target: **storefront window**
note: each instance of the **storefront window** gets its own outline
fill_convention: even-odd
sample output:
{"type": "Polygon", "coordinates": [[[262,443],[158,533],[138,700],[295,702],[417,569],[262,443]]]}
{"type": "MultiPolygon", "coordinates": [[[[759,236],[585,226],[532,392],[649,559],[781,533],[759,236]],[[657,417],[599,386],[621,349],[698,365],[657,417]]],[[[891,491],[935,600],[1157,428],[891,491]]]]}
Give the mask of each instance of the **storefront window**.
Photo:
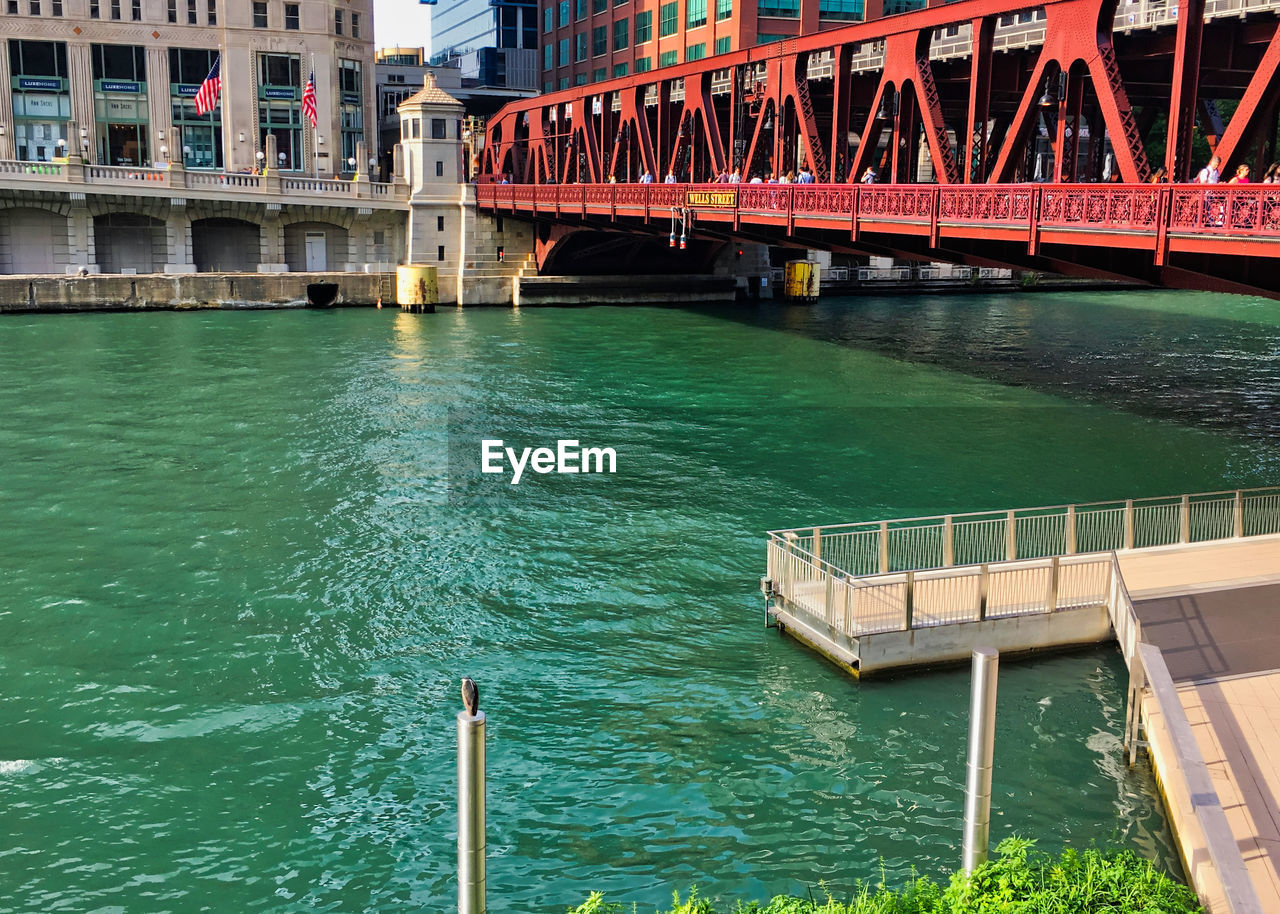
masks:
{"type": "Polygon", "coordinates": [[[276,139],[278,158],[272,165],[283,170],[298,171],[306,167],[303,143],[303,120],[301,110],[301,63],[298,55],[262,53],[258,55],[259,99],[259,127],[262,151],[266,150],[266,136],[273,135],[276,139]]]}
{"type": "Polygon", "coordinates": [[[13,130],[17,158],[28,161],[48,161],[65,153],[65,145],[59,148],[58,141],[69,141],[67,131],[70,109],[66,47],[65,43],[10,40],[11,87],[14,118],[13,130]]]}
{"type": "MultiPolygon", "coordinates": [[[[212,67],[218,52],[212,49],[169,49],[170,95],[174,138],[172,150],[180,150],[183,163],[187,168],[204,169],[220,169],[224,167],[222,132],[222,104],[217,105],[209,114],[201,116],[196,113],[194,99],[202,82],[212,67]]],[[[171,150],[171,155],[175,160],[177,156],[171,150]]]]}
{"type": "Polygon", "coordinates": [[[94,88],[95,115],[99,164],[138,166],[150,164],[145,50],[139,46],[91,45],[91,53],[94,88]]]}

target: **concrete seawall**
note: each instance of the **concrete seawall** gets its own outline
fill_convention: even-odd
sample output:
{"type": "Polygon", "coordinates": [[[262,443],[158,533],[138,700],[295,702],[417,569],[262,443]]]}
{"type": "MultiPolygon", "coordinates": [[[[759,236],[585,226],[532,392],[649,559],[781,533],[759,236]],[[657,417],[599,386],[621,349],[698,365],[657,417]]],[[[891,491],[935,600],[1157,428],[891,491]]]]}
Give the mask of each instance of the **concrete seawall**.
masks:
{"type": "Polygon", "coordinates": [[[343,273],[226,273],[60,276],[0,276],[0,312],[55,312],[281,308],[305,306],[308,283],[330,282],[339,284],[339,305],[374,305],[381,296],[385,304],[395,304],[395,273],[343,273]]]}

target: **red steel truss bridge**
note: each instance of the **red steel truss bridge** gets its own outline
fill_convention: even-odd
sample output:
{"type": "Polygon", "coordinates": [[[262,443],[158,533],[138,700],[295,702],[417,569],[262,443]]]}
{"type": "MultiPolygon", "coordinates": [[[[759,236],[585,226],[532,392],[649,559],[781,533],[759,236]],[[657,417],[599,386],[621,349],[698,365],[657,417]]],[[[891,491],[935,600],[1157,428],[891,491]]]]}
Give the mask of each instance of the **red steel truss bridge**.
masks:
{"type": "Polygon", "coordinates": [[[539,267],[555,266],[559,252],[601,250],[599,242],[567,244],[587,231],[656,236],[663,247],[676,231],[702,246],[744,241],[1142,281],[1160,285],[1280,295],[1280,184],[1188,185],[1211,150],[1221,158],[1222,182],[1245,164],[1257,183],[1275,156],[1280,94],[1280,0],[1049,0],[1031,7],[1012,0],[960,1],[510,103],[488,125],[478,206],[539,222],[539,267]],[[814,174],[813,184],[752,184],[804,168],[814,174]],[[705,183],[737,169],[742,184],[705,183]],[[870,169],[877,183],[861,183],[870,169]]]}

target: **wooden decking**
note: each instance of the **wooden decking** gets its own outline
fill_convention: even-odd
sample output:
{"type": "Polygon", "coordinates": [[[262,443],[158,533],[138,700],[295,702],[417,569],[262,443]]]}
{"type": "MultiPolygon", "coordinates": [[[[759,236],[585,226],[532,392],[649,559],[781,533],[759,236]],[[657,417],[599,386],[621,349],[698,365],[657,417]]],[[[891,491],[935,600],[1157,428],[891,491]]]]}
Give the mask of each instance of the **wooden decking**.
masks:
{"type": "MultiPolygon", "coordinates": [[[[1160,647],[1230,827],[1264,911],[1280,913],[1280,766],[1274,761],[1280,757],[1280,624],[1280,536],[1122,554],[1120,563],[1142,626],[1143,639],[1160,647]]],[[[1168,797],[1173,829],[1183,837],[1198,833],[1189,821],[1190,804],[1168,797]]],[[[1184,846],[1195,879],[1197,862],[1207,858],[1204,848],[1184,846]]],[[[1220,897],[1208,898],[1210,910],[1223,910],[1220,897]]]]}

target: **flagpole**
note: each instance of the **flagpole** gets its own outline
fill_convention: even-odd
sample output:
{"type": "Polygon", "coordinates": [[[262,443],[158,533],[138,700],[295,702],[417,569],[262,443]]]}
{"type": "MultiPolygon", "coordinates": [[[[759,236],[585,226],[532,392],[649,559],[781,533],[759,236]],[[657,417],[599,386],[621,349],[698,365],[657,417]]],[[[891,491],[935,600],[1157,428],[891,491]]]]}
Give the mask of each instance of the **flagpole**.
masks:
{"type": "MultiPolygon", "coordinates": [[[[314,173],[318,180],[320,177],[320,166],[318,122],[318,116],[313,126],[314,173]]],[[[314,80],[314,52],[310,56],[310,80],[314,80]]]]}

